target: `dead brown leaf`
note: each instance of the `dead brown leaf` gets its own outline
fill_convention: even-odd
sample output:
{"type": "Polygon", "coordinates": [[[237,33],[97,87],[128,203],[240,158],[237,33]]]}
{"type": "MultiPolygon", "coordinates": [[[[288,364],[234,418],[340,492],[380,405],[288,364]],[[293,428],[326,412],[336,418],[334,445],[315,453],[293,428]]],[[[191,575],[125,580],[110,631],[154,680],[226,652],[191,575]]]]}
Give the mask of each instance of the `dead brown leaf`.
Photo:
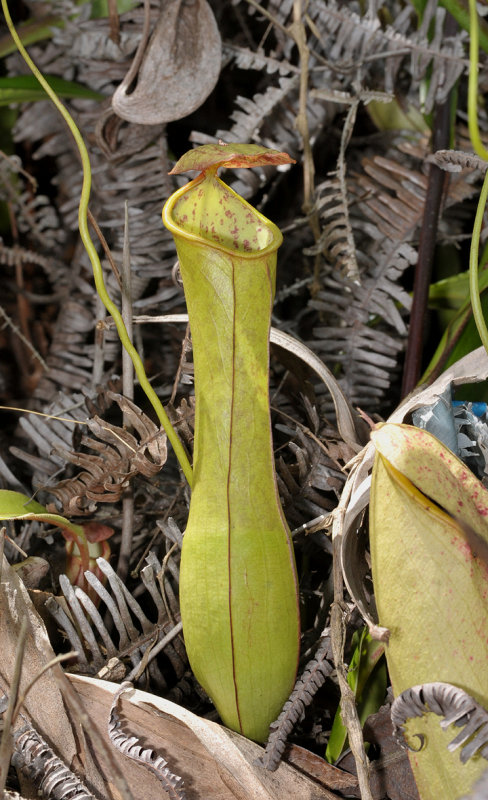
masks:
{"type": "MultiPolygon", "coordinates": [[[[182,707],[149,693],[135,690],[122,696],[121,707],[125,729],[167,760],[170,770],[183,778],[187,800],[200,800],[205,797],[214,800],[280,800],[297,797],[301,800],[333,800],[335,795],[288,764],[282,763],[273,774],[254,764],[263,751],[261,746],[215,723],[197,716],[182,707]]],[[[99,728],[106,728],[111,706],[118,685],[88,677],[70,675],[69,679],[83,701],[87,711],[99,728]]],[[[162,797],[161,785],[155,776],[115,751],[115,758],[122,769],[136,799],[150,797],[162,797]]]]}
{"type": "MultiPolygon", "coordinates": [[[[4,557],[2,565],[0,588],[0,677],[1,689],[8,695],[12,676],[21,624],[23,619],[28,618],[28,629],[24,652],[20,693],[24,692],[27,685],[55,655],[51,647],[42,621],[34,609],[26,589],[19,577],[4,557]]],[[[103,797],[107,797],[103,780],[97,771],[86,748],[83,753],[74,726],[65,709],[63,698],[56,679],[57,672],[64,678],[60,665],[56,665],[40,677],[27,696],[22,710],[29,718],[34,728],[53,748],[66,765],[76,764],[78,774],[103,797]]]]}
{"type": "MultiPolygon", "coordinates": [[[[375,746],[379,757],[370,762],[370,778],[371,788],[374,800],[382,800],[386,798],[390,800],[420,800],[406,750],[396,742],[390,717],[390,706],[384,706],[375,714],[370,716],[366,722],[363,731],[365,740],[375,746]]],[[[355,773],[354,759],[349,753],[341,762],[341,767],[355,773]]],[[[360,797],[359,793],[352,792],[351,796],[360,797]]]]}
{"type": "Polygon", "coordinates": [[[140,124],[155,125],[183,118],[198,108],[208,96],[216,84],[220,72],[221,56],[221,39],[213,13],[206,0],[191,2],[187,0],[163,0],[159,18],[147,48],[143,54],[141,64],[137,64],[141,50],[136,55],[135,61],[128,74],[113,95],[112,106],[116,114],[128,121],[140,124]]]}

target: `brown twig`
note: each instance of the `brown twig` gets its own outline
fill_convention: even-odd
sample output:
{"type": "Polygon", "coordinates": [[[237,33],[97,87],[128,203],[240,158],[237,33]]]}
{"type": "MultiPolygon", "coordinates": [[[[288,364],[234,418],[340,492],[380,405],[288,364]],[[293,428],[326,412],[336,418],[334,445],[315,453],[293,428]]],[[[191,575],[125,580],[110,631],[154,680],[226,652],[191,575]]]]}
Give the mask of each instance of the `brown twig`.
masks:
{"type": "MultiPolygon", "coordinates": [[[[303,150],[303,203],[302,208],[308,219],[315,243],[319,242],[321,234],[319,216],[314,202],[315,176],[315,168],[307,115],[307,106],[309,83],[309,64],[310,52],[307,41],[305,26],[302,19],[302,0],[294,0],[293,9],[293,22],[289,30],[298,48],[300,69],[299,102],[299,109],[295,125],[301,137],[303,150]]],[[[319,275],[321,260],[320,252],[315,257],[313,274],[315,279],[312,288],[312,294],[319,290],[319,275]]]]}
{"type": "Polygon", "coordinates": [[[110,29],[110,37],[115,44],[119,45],[120,41],[120,26],[119,15],[117,7],[117,0],[108,0],[108,6],[110,29]]]}
{"type": "Polygon", "coordinates": [[[362,730],[357,711],[354,694],[349,686],[344,663],[345,615],[343,596],[344,587],[342,569],[341,548],[344,516],[352,489],[347,489],[346,483],[346,489],[342,494],[339,504],[333,514],[332,536],[333,540],[333,566],[334,600],[331,609],[331,639],[333,655],[341,694],[341,715],[347,731],[349,742],[355,761],[360,792],[362,800],[373,800],[369,778],[369,762],[366,754],[362,730]]]}
{"type": "MultiPolygon", "coordinates": [[[[442,200],[448,181],[448,173],[431,163],[419,244],[418,259],[415,270],[413,300],[410,318],[407,348],[403,376],[402,397],[408,395],[415,387],[421,375],[423,354],[425,345],[425,337],[429,288],[431,280],[434,254],[436,243],[438,223],[442,200]]],[[[437,108],[435,113],[432,143],[433,151],[447,149],[449,145],[452,89],[445,102],[437,108]]],[[[452,16],[448,14],[444,36],[448,37],[454,34],[457,24],[452,16]]]]}
{"type": "Polygon", "coordinates": [[[4,727],[0,744],[0,797],[3,797],[12,751],[12,730],[15,710],[20,683],[22,670],[22,664],[24,656],[25,643],[28,627],[28,618],[24,617],[21,624],[17,645],[15,663],[10,688],[8,703],[3,722],[4,727]]]}
{"type": "MultiPolygon", "coordinates": [[[[123,581],[127,577],[132,549],[134,522],[134,499],[133,492],[130,487],[124,494],[122,500],[122,527],[121,540],[116,572],[123,581]]],[[[125,207],[125,219],[122,270],[122,315],[129,338],[133,341],[133,324],[132,291],[129,232],[128,204],[126,200],[125,207]]],[[[122,387],[123,395],[131,401],[134,397],[134,371],[132,361],[124,347],[122,353],[122,387]]],[[[127,412],[123,412],[123,426],[130,431],[130,424],[127,412]]]]}
{"type": "Polygon", "coordinates": [[[188,322],[186,327],[185,334],[182,344],[180,357],[176,373],[173,384],[173,387],[169,403],[173,405],[174,403],[178,386],[184,366],[185,366],[187,354],[191,349],[191,339],[190,326],[188,322]]]}
{"type": "Polygon", "coordinates": [[[92,386],[95,390],[102,380],[104,369],[104,332],[106,325],[107,314],[106,309],[97,293],[95,300],[95,317],[97,321],[95,328],[94,353],[93,357],[92,378],[92,386]]]}
{"type": "Polygon", "coordinates": [[[80,697],[69,681],[62,671],[54,669],[53,673],[63,695],[64,700],[92,741],[95,748],[98,752],[102,753],[107,762],[111,779],[119,791],[122,800],[134,800],[133,796],[124,774],[117,761],[112,748],[101,733],[93,720],[86,710],[80,697]]]}
{"type": "Polygon", "coordinates": [[[122,292],[122,281],[119,270],[118,270],[107,242],[96,220],[89,209],[87,209],[87,217],[95,232],[102,246],[105,255],[122,292]]]}

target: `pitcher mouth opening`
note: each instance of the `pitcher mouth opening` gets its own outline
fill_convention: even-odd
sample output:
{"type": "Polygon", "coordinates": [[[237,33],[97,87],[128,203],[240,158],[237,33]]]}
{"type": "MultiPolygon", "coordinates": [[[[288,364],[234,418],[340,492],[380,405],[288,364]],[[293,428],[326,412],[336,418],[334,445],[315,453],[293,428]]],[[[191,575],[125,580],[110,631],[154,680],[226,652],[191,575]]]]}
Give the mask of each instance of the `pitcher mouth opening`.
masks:
{"type": "Polygon", "coordinates": [[[282,234],[277,226],[257,211],[214,174],[203,173],[199,177],[187,184],[171,196],[163,207],[163,223],[175,235],[234,254],[238,253],[240,257],[253,257],[275,251],[282,243],[282,234]]]}

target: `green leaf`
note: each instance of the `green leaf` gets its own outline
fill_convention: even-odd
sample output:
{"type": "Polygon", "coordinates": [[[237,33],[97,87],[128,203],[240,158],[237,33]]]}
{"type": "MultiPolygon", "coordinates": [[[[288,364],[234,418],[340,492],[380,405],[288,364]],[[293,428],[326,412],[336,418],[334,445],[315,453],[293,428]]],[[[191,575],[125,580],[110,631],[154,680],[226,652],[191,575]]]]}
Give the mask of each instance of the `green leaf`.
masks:
{"type": "Polygon", "coordinates": [[[457,310],[466,305],[466,301],[469,296],[469,273],[465,271],[442,279],[432,284],[429,288],[429,308],[434,309],[452,309],[457,310]]]}
{"type": "Polygon", "coordinates": [[[252,144],[210,144],[199,147],[185,153],[177,162],[169,174],[176,174],[193,170],[204,171],[211,168],[215,170],[219,167],[235,168],[290,164],[297,163],[286,153],[252,144]]]}
{"type": "MultiPolygon", "coordinates": [[[[380,426],[372,435],[376,451],[370,501],[370,539],[374,589],[380,624],[391,631],[385,654],[395,695],[412,686],[431,681],[444,681],[460,686],[484,706],[488,706],[486,667],[488,660],[488,564],[472,550],[465,532],[466,527],[482,542],[488,542],[488,492],[460,460],[431,434],[412,426],[389,424],[380,426]]],[[[469,790],[485,768],[481,758],[462,765],[457,752],[448,752],[447,744],[453,737],[453,731],[442,732],[434,715],[428,715],[425,719],[409,721],[407,729],[409,736],[420,730],[427,736],[426,746],[420,751],[409,755],[422,800],[454,800],[469,790]]]]}
{"type": "Polygon", "coordinates": [[[390,103],[386,103],[374,100],[370,101],[365,107],[368,114],[373,122],[380,131],[397,130],[405,130],[418,131],[427,135],[430,131],[429,127],[420,111],[411,104],[405,111],[395,98],[390,103]]]}
{"type": "MultiPolygon", "coordinates": [[[[252,739],[267,739],[269,725],[278,715],[294,684],[299,650],[299,622],[296,572],[291,537],[280,506],[275,478],[268,391],[269,328],[275,286],[276,252],[283,239],[279,229],[229,188],[216,176],[216,166],[222,162],[222,146],[191,151],[182,168],[210,169],[172,195],[163,209],[163,220],[175,238],[190,320],[194,355],[196,407],[193,485],[188,524],[183,540],[180,579],[180,599],[184,636],[190,663],[197,678],[213,700],[225,724],[252,739]]],[[[241,164],[244,155],[253,159],[266,157],[266,150],[249,145],[231,145],[230,151],[241,164]]]]}
{"type": "Polygon", "coordinates": [[[22,518],[27,515],[36,514],[38,515],[47,513],[46,508],[34,500],[19,492],[8,490],[0,490],[0,520],[8,520],[22,518]]]}
{"type": "MultiPolygon", "coordinates": [[[[469,282],[468,273],[464,272],[438,282],[430,287],[429,294],[429,303],[431,307],[448,308],[457,308],[456,313],[452,314],[435,352],[426,370],[422,376],[420,383],[430,382],[434,376],[479,346],[481,342],[473,316],[471,303],[469,295],[469,282]]],[[[479,286],[483,311],[488,315],[488,269],[486,264],[479,274],[479,286]]]]}
{"type": "Polygon", "coordinates": [[[72,522],[60,515],[51,513],[43,506],[22,493],[10,490],[0,490],[0,520],[34,520],[48,523],[61,529],[66,539],[75,542],[83,559],[84,569],[88,568],[89,551],[85,533],[83,527],[72,522]]]}
{"type": "Polygon", "coordinates": [[[85,540],[85,533],[83,527],[72,522],[60,515],[51,513],[43,506],[22,493],[10,490],[0,490],[0,520],[13,520],[17,519],[32,520],[36,520],[50,523],[54,526],[58,527],[69,534],[67,538],[75,540],[79,538],[83,541],[85,540]]]}
{"type": "MultiPolygon", "coordinates": [[[[7,77],[0,78],[0,106],[20,102],[32,102],[47,99],[46,93],[35,76],[31,75],[7,77]]],[[[75,82],[67,81],[55,76],[45,76],[48,83],[59,96],[67,98],[104,99],[103,95],[75,82]]]]}
{"type": "MultiPolygon", "coordinates": [[[[91,0],[92,11],[91,12],[90,18],[93,19],[105,18],[109,16],[108,4],[108,0],[91,0]]],[[[132,10],[138,5],[138,0],[117,0],[117,10],[118,14],[122,14],[132,10]]]]}
{"type": "MultiPolygon", "coordinates": [[[[64,21],[62,18],[49,15],[36,19],[31,19],[24,22],[19,25],[18,30],[19,36],[26,47],[52,37],[54,27],[64,27],[64,21]]],[[[4,58],[8,55],[17,51],[16,45],[9,32],[0,37],[0,58],[4,58]]]]}
{"type": "MultiPolygon", "coordinates": [[[[384,653],[384,645],[373,639],[365,627],[359,636],[355,632],[352,644],[356,645],[351,660],[348,671],[347,680],[356,697],[359,719],[362,726],[370,714],[377,712],[385,700],[387,684],[386,671],[383,660],[383,666],[379,663],[384,653]]],[[[347,730],[342,722],[340,705],[335,716],[326,751],[326,758],[330,763],[334,763],[338,760],[346,745],[347,739],[347,730]]]]}

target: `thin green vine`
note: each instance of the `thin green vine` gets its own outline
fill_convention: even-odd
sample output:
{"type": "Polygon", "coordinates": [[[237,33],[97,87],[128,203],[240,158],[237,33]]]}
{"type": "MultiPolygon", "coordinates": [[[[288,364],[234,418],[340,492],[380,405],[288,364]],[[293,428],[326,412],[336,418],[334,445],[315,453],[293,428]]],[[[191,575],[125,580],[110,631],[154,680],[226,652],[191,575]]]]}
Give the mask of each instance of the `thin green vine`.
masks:
{"type": "Polygon", "coordinates": [[[479,26],[478,15],[476,5],[476,0],[469,0],[470,20],[470,61],[468,91],[468,124],[471,142],[477,155],[488,161],[488,151],[484,146],[482,142],[479,130],[477,113],[478,93],[478,69],[479,47],[479,26]]]}
{"type": "Polygon", "coordinates": [[[105,307],[113,319],[121,342],[131,359],[138,379],[142,388],[156,413],[160,423],[164,429],[177,457],[183,472],[190,486],[192,485],[192,469],[182,444],[168,417],[160,400],[147,378],[142,361],[128,334],[120,312],[109,296],[104,283],[102,266],[97,251],[91,238],[88,227],[88,206],[91,187],[91,168],[88,152],[81,134],[69,112],[52,89],[28,54],[13,24],[6,0],[1,0],[1,4],[8,27],[14,41],[24,60],[66,122],[74,139],[81,158],[83,173],[83,182],[80,197],[78,218],[80,235],[91,263],[97,292],[105,307]]]}
{"type": "Polygon", "coordinates": [[[483,216],[488,196],[488,173],[487,171],[480,195],[473,229],[470,252],[469,263],[469,283],[470,295],[474,318],[481,341],[488,353],[488,332],[484,318],[479,290],[479,246],[483,220],[483,216]]]}
{"type": "MultiPolygon", "coordinates": [[[[479,288],[479,248],[484,212],[488,196],[488,173],[487,171],[483,184],[478,203],[472,235],[469,262],[469,287],[474,319],[482,343],[488,353],[488,330],[484,319],[479,288]]],[[[488,152],[481,140],[478,123],[477,112],[478,77],[479,37],[479,27],[476,0],[469,0],[470,20],[470,62],[468,92],[468,123],[471,141],[476,154],[488,162],[488,152]]]]}

